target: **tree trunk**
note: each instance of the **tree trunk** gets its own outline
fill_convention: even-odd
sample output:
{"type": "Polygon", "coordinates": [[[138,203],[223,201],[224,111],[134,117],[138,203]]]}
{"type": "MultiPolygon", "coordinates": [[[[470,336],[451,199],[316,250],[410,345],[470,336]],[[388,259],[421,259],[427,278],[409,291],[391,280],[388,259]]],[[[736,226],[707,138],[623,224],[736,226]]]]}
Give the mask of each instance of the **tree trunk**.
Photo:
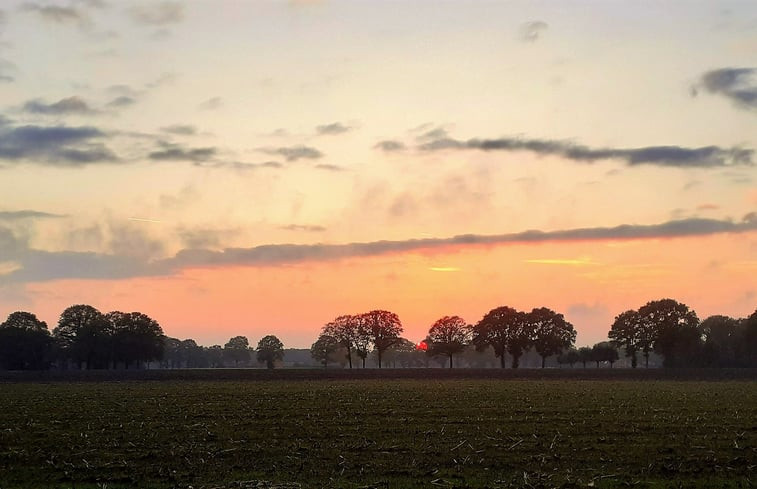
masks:
{"type": "Polygon", "coordinates": [[[348,346],[347,350],[348,352],[347,356],[350,370],[351,368],[352,370],[352,362],[351,349],[348,346]]]}
{"type": "Polygon", "coordinates": [[[378,350],[378,368],[381,369],[382,367],[382,351],[380,350],[378,350]]]}
{"type": "Polygon", "coordinates": [[[647,351],[644,352],[645,360],[645,368],[648,368],[649,352],[647,351]]]}
{"type": "Polygon", "coordinates": [[[453,358],[451,353],[449,356],[449,362],[450,360],[449,367],[450,369],[453,368],[453,358]]]}
{"type": "Polygon", "coordinates": [[[632,355],[632,368],[637,368],[637,362],[638,364],[637,358],[635,350],[632,355]]]}
{"type": "Polygon", "coordinates": [[[364,370],[365,366],[366,357],[362,357],[362,367],[364,370]]]}
{"type": "Polygon", "coordinates": [[[506,367],[505,362],[505,357],[504,353],[500,356],[501,364],[501,368],[505,369],[504,368],[506,367]]]}
{"type": "Polygon", "coordinates": [[[511,368],[516,369],[519,367],[519,359],[520,355],[513,355],[512,364],[511,363],[511,368]]]}
{"type": "Polygon", "coordinates": [[[542,356],[542,362],[541,367],[542,369],[546,367],[545,366],[546,356],[542,356]]]}
{"type": "Polygon", "coordinates": [[[596,367],[598,370],[600,362],[601,361],[596,360],[598,361],[594,361],[596,362],[596,367]]]}

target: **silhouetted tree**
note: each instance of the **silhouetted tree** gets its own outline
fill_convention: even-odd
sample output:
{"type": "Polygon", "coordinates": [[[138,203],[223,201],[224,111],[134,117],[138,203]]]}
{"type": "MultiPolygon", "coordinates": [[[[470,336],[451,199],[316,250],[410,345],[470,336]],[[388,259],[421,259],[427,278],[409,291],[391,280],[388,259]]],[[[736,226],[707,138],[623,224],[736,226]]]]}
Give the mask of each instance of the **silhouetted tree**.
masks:
{"type": "Polygon", "coordinates": [[[430,328],[427,339],[428,347],[428,353],[433,356],[436,355],[446,355],[449,359],[449,368],[453,368],[453,355],[460,353],[464,350],[466,345],[470,342],[471,336],[471,329],[462,318],[455,316],[445,316],[436,321],[430,328]]]}
{"type": "Polygon", "coordinates": [[[161,327],[156,321],[145,314],[138,312],[125,313],[118,311],[114,311],[104,315],[109,324],[108,330],[112,338],[111,358],[114,362],[119,361],[123,362],[126,369],[134,362],[139,366],[141,362],[149,362],[162,359],[164,351],[164,335],[161,327]]]}
{"type": "Polygon", "coordinates": [[[42,369],[49,367],[52,340],[46,322],[39,320],[33,313],[17,311],[10,314],[0,326],[0,367],[11,370],[42,369]]]}
{"type": "Polygon", "coordinates": [[[585,369],[587,362],[592,361],[592,347],[585,346],[578,349],[578,359],[582,364],[585,369]]]}
{"type": "Polygon", "coordinates": [[[241,362],[244,364],[248,363],[250,359],[250,351],[248,339],[244,336],[234,336],[224,346],[223,354],[226,359],[234,363],[235,368],[241,362]]]}
{"type": "Polygon", "coordinates": [[[352,350],[356,349],[356,345],[365,343],[365,356],[362,356],[363,360],[363,368],[364,366],[364,360],[367,355],[368,345],[368,341],[362,342],[358,331],[359,319],[352,315],[343,315],[336,318],[331,322],[326,324],[322,329],[322,334],[330,336],[336,339],[346,350],[346,355],[350,370],[352,367],[352,350]]]}
{"type": "MultiPolygon", "coordinates": [[[[210,367],[215,368],[224,367],[224,349],[219,345],[212,345],[212,346],[205,348],[205,355],[208,361],[210,367]]],[[[249,359],[249,351],[248,353],[248,361],[249,359]]]]}
{"type": "Polygon", "coordinates": [[[415,343],[405,338],[399,338],[398,341],[388,348],[384,354],[384,363],[391,364],[393,368],[397,366],[397,362],[403,368],[428,366],[428,358],[424,351],[418,349],[415,343]]]}
{"type": "Polygon", "coordinates": [[[327,368],[330,359],[341,347],[340,342],[332,336],[324,334],[321,334],[316,341],[312,345],[310,350],[312,358],[323,364],[324,368],[327,368]]]}
{"type": "Polygon", "coordinates": [[[186,368],[202,368],[207,367],[207,360],[204,354],[203,348],[197,344],[195,340],[191,339],[185,339],[180,342],[179,351],[180,349],[180,356],[185,362],[186,368]]]}
{"type": "Polygon", "coordinates": [[[531,333],[533,342],[535,349],[542,359],[541,367],[544,369],[547,357],[561,353],[563,350],[572,346],[575,341],[576,333],[571,323],[567,322],[562,314],[557,313],[547,308],[536,308],[526,315],[526,322],[529,326],[531,333]]]}
{"type": "Polygon", "coordinates": [[[566,351],[558,355],[557,360],[558,364],[569,364],[573,368],[575,364],[580,360],[579,352],[575,348],[571,348],[566,351]]]}
{"type": "Polygon", "coordinates": [[[374,310],[361,315],[360,326],[362,328],[377,352],[378,362],[378,367],[382,368],[382,353],[399,340],[399,336],[403,330],[401,322],[396,314],[385,310],[374,310]]]}
{"type": "Polygon", "coordinates": [[[505,354],[509,352],[512,357],[512,368],[518,368],[520,357],[528,347],[530,339],[525,322],[525,314],[508,306],[503,306],[490,310],[472,329],[472,342],[479,351],[491,346],[496,356],[500,358],[501,367],[505,369],[505,354]]]}
{"type": "Polygon", "coordinates": [[[600,363],[607,361],[612,369],[613,363],[619,359],[617,347],[611,342],[600,342],[591,347],[591,357],[596,363],[597,368],[599,368],[600,363]]]}
{"type": "Polygon", "coordinates": [[[700,330],[704,340],[703,353],[704,361],[708,366],[717,367],[732,367],[739,366],[738,352],[742,341],[742,333],[745,323],[737,319],[721,315],[715,315],[707,318],[700,323],[700,330]]]}
{"type": "Polygon", "coordinates": [[[267,335],[260,340],[257,347],[257,361],[261,363],[265,363],[268,369],[273,369],[276,361],[282,361],[284,354],[284,345],[275,335],[267,335]]]}
{"type": "Polygon", "coordinates": [[[176,338],[166,337],[164,340],[164,355],[162,365],[171,369],[181,368],[184,361],[181,340],[176,338]]]}
{"type": "Polygon", "coordinates": [[[60,317],[57,327],[53,330],[53,334],[59,341],[64,354],[79,365],[85,364],[87,369],[107,366],[109,359],[111,336],[110,323],[100,311],[90,305],[74,305],[64,310],[60,317]]]}
{"type": "Polygon", "coordinates": [[[642,331],[642,327],[641,320],[637,311],[633,310],[627,310],[616,317],[607,336],[612,340],[614,344],[625,349],[625,355],[631,358],[631,364],[632,368],[637,368],[637,351],[643,350],[648,367],[648,358],[652,343],[652,338],[648,331],[642,331]]]}
{"type": "Polygon", "coordinates": [[[664,359],[663,365],[668,366],[692,365],[701,351],[701,334],[698,329],[699,320],[695,312],[686,305],[671,299],[664,299],[649,302],[640,308],[638,312],[641,324],[653,332],[653,346],[655,351],[663,355],[664,359]]]}

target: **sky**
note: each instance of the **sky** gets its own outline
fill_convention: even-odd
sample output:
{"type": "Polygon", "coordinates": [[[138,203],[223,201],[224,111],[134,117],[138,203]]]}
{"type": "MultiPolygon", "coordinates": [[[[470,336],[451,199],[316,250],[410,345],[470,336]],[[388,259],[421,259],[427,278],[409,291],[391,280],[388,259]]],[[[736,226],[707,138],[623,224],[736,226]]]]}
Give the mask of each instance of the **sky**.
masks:
{"type": "Polygon", "coordinates": [[[717,313],[743,318],[757,309],[757,3],[752,1],[258,1],[139,2],[92,0],[51,2],[7,0],[0,5],[0,319],[17,310],[33,311],[53,329],[65,307],[85,303],[104,311],[141,311],[157,320],[169,336],[222,345],[232,336],[246,335],[253,345],[266,334],[276,334],[287,347],[310,347],[324,324],[340,315],[387,309],[399,314],[407,338],[419,342],[437,318],[456,314],[473,324],[494,307],[552,307],[576,327],[578,346],[603,341],[616,314],[657,299],[670,297],[690,305],[702,319],[717,313]]]}

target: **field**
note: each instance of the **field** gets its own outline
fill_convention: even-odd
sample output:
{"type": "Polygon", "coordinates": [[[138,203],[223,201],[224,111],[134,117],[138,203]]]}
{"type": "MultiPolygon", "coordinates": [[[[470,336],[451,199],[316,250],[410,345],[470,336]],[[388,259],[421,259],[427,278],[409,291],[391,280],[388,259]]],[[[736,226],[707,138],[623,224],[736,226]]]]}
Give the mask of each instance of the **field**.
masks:
{"type": "Polygon", "coordinates": [[[749,374],[723,374],[728,380],[715,380],[704,375],[652,373],[563,373],[483,374],[444,372],[335,374],[313,371],[285,373],[197,372],[193,373],[138,373],[118,382],[84,374],[64,382],[61,377],[0,376],[0,488],[59,487],[93,488],[144,487],[189,488],[246,487],[238,481],[270,481],[275,484],[296,483],[304,487],[534,487],[755,487],[757,462],[757,384],[749,374]]]}

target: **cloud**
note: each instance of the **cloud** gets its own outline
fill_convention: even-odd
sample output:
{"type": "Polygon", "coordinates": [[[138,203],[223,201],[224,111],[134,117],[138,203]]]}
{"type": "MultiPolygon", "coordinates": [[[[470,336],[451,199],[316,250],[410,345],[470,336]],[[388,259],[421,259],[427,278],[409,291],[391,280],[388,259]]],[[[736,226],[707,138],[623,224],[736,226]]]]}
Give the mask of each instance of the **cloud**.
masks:
{"type": "Polygon", "coordinates": [[[48,104],[38,99],[28,101],[23,105],[23,110],[28,113],[48,115],[64,115],[73,114],[90,115],[98,112],[93,109],[82,99],[76,96],[66,98],[62,99],[57,102],[48,104]]]}
{"type": "Polygon", "coordinates": [[[95,127],[82,126],[78,127],[59,126],[41,126],[35,125],[13,126],[6,121],[0,125],[0,160],[13,162],[26,161],[33,163],[63,166],[81,166],[89,164],[106,162],[110,163],[119,161],[117,156],[100,141],[107,135],[95,127]]]}
{"type": "Polygon", "coordinates": [[[651,225],[622,225],[614,227],[581,228],[555,231],[540,231],[536,230],[496,235],[460,235],[447,238],[432,238],[340,244],[271,244],[245,248],[228,248],[220,250],[186,248],[168,259],[148,259],[162,248],[147,240],[133,236],[134,228],[125,229],[122,233],[110,233],[119,246],[111,245],[111,253],[77,252],[50,252],[30,249],[26,241],[16,236],[8,229],[0,227],[0,252],[4,258],[19,264],[17,269],[1,277],[0,280],[10,282],[82,278],[113,279],[142,276],[153,276],[174,274],[183,269],[223,266],[271,266],[309,261],[324,261],[461,246],[522,244],[546,242],[605,241],[702,236],[726,233],[744,233],[757,231],[757,215],[748,214],[742,222],[696,218],[673,221],[651,225]],[[134,239],[147,242],[134,246],[134,239]]]}
{"type": "Polygon", "coordinates": [[[146,3],[134,7],[129,10],[130,17],[136,22],[143,24],[155,26],[160,26],[178,23],[182,21],[184,17],[184,8],[182,4],[178,2],[173,2],[165,1],[163,2],[154,2],[146,3]]]}
{"type": "Polygon", "coordinates": [[[323,261],[354,257],[362,257],[462,245],[486,245],[584,241],[619,240],[700,236],[725,233],[741,233],[757,231],[757,219],[735,223],[731,221],[693,218],[653,225],[624,225],[613,227],[584,228],[555,231],[530,231],[498,235],[461,235],[448,238],[432,238],[395,241],[382,241],[342,244],[315,244],[309,245],[295,244],[263,245],[251,248],[228,248],[222,251],[198,250],[183,250],[173,258],[162,261],[159,265],[170,268],[201,267],[228,265],[272,265],[308,261],[323,261]]]}
{"type": "Polygon", "coordinates": [[[187,148],[176,144],[160,142],[161,149],[148,154],[148,157],[153,160],[176,161],[190,161],[196,163],[212,160],[217,155],[217,149],[212,147],[187,148]]]}
{"type": "Polygon", "coordinates": [[[200,228],[194,229],[180,228],[177,232],[183,244],[189,249],[210,248],[220,248],[223,241],[240,234],[238,229],[218,229],[200,228]]]}
{"type": "Polygon", "coordinates": [[[197,131],[196,127],[191,125],[180,125],[176,124],[178,125],[174,125],[163,127],[160,130],[163,132],[176,135],[196,135],[197,131]]]}
{"type": "Polygon", "coordinates": [[[723,148],[716,146],[709,146],[697,148],[689,148],[677,146],[655,146],[635,148],[594,148],[565,141],[555,140],[512,138],[505,137],[497,139],[471,139],[464,141],[448,138],[435,139],[419,145],[419,149],[423,151],[457,150],[472,149],[487,151],[526,151],[542,155],[556,155],[570,160],[589,163],[599,160],[620,160],[631,166],[646,164],[659,166],[711,168],[754,164],[752,158],[754,150],[735,147],[731,148],[723,148]]]}
{"type": "Polygon", "coordinates": [[[67,217],[64,215],[32,210],[19,210],[17,211],[0,211],[0,220],[5,221],[13,221],[27,219],[50,218],[60,218],[67,217]]]}
{"type": "MultiPolygon", "coordinates": [[[[706,72],[701,76],[698,87],[700,86],[709,93],[723,96],[731,100],[738,107],[745,109],[757,109],[757,68],[723,68],[706,72]]],[[[696,85],[692,90],[692,95],[697,95],[698,91],[696,85]]]]}
{"type": "Polygon", "coordinates": [[[136,99],[130,96],[122,95],[117,97],[110,101],[107,105],[109,107],[114,107],[118,108],[127,107],[133,105],[137,103],[136,99]]]}
{"type": "Polygon", "coordinates": [[[345,171],[345,168],[341,166],[332,164],[317,164],[314,168],[327,171],[336,172],[340,172],[345,171]]]}
{"type": "Polygon", "coordinates": [[[50,5],[45,5],[31,2],[23,5],[22,9],[29,12],[33,12],[37,14],[46,21],[63,24],[70,23],[87,24],[89,20],[85,13],[80,11],[74,7],[70,6],[50,5]]]}
{"type": "Polygon", "coordinates": [[[315,148],[302,145],[297,145],[297,146],[273,148],[261,148],[260,151],[268,154],[282,156],[288,161],[296,161],[299,159],[319,159],[325,155],[315,148]]]}
{"type": "Polygon", "coordinates": [[[280,226],[280,229],[290,231],[318,232],[322,232],[327,231],[325,227],[318,225],[307,225],[292,224],[284,226],[280,226]]]}
{"type": "Polygon", "coordinates": [[[539,20],[527,22],[521,25],[518,31],[518,38],[524,42],[535,42],[541,38],[548,28],[548,23],[539,20]]]}
{"type": "Polygon", "coordinates": [[[402,151],[402,150],[406,149],[405,144],[399,141],[393,140],[384,140],[377,143],[374,147],[375,149],[379,149],[383,151],[390,152],[402,151]]]}
{"type": "Polygon", "coordinates": [[[223,104],[223,100],[219,97],[213,97],[200,103],[197,107],[201,110],[214,110],[220,108],[223,104]]]}
{"type": "Polygon", "coordinates": [[[352,127],[344,125],[338,122],[325,125],[320,125],[316,127],[316,131],[318,135],[335,135],[345,133],[353,129],[352,127]]]}

